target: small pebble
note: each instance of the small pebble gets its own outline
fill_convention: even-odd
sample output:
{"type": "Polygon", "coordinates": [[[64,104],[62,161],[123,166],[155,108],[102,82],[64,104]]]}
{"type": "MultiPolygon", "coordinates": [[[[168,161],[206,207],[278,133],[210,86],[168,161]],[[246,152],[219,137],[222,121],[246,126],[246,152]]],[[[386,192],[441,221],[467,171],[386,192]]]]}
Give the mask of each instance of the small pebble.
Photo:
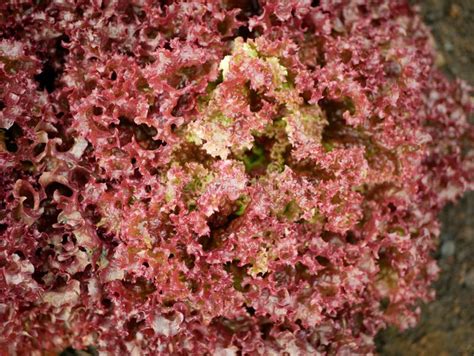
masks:
{"type": "Polygon", "coordinates": [[[472,269],[465,275],[464,280],[464,282],[466,286],[470,288],[474,288],[474,269],[472,269]]]}
{"type": "Polygon", "coordinates": [[[453,44],[449,41],[446,41],[444,44],[444,49],[449,52],[451,52],[454,48],[453,44]]]}
{"type": "Polygon", "coordinates": [[[450,14],[449,12],[450,17],[455,18],[459,17],[462,11],[461,7],[460,6],[456,4],[452,4],[450,10],[450,14]]]}
{"type": "Polygon", "coordinates": [[[426,21],[429,23],[433,23],[440,20],[442,18],[442,14],[439,12],[435,11],[428,11],[426,15],[426,21]]]}
{"type": "Polygon", "coordinates": [[[442,53],[437,51],[435,59],[435,64],[437,67],[441,67],[445,65],[446,64],[446,60],[442,53]]]}
{"type": "Polygon", "coordinates": [[[447,241],[443,243],[441,247],[441,255],[444,257],[450,257],[454,255],[455,251],[455,243],[452,241],[447,241]]]}

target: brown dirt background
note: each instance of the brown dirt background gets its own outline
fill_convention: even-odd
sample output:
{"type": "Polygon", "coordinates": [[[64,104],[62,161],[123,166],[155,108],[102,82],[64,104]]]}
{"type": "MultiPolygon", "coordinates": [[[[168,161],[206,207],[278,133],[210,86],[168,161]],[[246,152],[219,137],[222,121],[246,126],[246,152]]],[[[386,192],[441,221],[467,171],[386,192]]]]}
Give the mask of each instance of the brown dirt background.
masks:
{"type": "MultiPolygon", "coordinates": [[[[422,307],[422,315],[418,326],[402,333],[392,327],[382,332],[376,338],[378,354],[390,356],[412,356],[474,355],[474,192],[468,192],[457,204],[446,206],[440,216],[442,226],[440,242],[436,255],[441,271],[439,279],[434,286],[437,293],[436,300],[422,307]]],[[[437,45],[442,70],[449,76],[460,78],[474,86],[474,0],[414,0],[410,2],[419,7],[422,17],[431,30],[437,45]]],[[[473,116],[470,121],[474,123],[473,116]]]]}

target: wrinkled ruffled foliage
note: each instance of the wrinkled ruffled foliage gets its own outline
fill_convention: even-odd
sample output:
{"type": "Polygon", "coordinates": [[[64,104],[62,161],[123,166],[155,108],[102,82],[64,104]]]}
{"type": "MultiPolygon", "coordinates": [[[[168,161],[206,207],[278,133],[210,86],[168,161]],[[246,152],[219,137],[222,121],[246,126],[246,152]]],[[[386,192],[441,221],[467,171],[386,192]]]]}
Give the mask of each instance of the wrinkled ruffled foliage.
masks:
{"type": "Polygon", "coordinates": [[[0,3],[0,333],[0,349],[20,354],[91,346],[111,354],[236,354],[295,354],[372,352],[374,334],[389,323],[405,328],[415,324],[420,302],[434,297],[429,286],[438,273],[432,254],[439,231],[437,216],[442,206],[473,186],[473,131],[466,119],[471,109],[470,88],[461,82],[450,82],[437,71],[431,38],[419,18],[404,1],[258,0],[188,1],[119,0],[9,1],[0,3]]]}

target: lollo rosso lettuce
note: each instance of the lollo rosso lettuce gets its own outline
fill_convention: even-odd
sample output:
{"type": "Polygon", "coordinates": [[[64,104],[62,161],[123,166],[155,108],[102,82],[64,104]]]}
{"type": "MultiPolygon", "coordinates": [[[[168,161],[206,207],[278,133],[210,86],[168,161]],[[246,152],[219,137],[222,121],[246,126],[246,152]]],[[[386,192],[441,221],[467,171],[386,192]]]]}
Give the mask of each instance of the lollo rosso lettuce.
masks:
{"type": "Polygon", "coordinates": [[[442,207],[473,187],[473,129],[466,120],[472,108],[471,89],[461,81],[448,81],[437,69],[433,41],[418,15],[405,1],[214,0],[170,1],[9,1],[0,3],[0,348],[4,353],[36,355],[90,347],[104,354],[146,354],[289,355],[372,353],[374,335],[389,324],[405,329],[416,324],[420,302],[434,298],[430,285],[439,271],[432,256],[439,233],[437,215],[442,207]]]}

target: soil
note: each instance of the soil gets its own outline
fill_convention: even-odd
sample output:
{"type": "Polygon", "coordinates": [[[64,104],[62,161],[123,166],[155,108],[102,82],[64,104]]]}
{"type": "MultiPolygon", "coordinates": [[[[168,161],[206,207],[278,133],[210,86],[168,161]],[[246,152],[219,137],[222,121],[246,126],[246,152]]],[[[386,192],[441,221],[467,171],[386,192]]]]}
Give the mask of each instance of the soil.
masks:
{"type": "MultiPolygon", "coordinates": [[[[437,294],[436,300],[422,307],[422,314],[418,326],[402,333],[392,327],[378,334],[376,341],[378,353],[382,355],[474,355],[474,191],[466,194],[457,204],[447,206],[440,216],[442,227],[440,242],[436,257],[441,268],[440,279],[434,284],[437,294]]],[[[411,2],[418,6],[425,22],[431,29],[439,51],[439,62],[443,71],[449,76],[460,78],[474,86],[474,0],[416,0],[411,2]]],[[[473,116],[470,121],[474,123],[473,116]]]]}

